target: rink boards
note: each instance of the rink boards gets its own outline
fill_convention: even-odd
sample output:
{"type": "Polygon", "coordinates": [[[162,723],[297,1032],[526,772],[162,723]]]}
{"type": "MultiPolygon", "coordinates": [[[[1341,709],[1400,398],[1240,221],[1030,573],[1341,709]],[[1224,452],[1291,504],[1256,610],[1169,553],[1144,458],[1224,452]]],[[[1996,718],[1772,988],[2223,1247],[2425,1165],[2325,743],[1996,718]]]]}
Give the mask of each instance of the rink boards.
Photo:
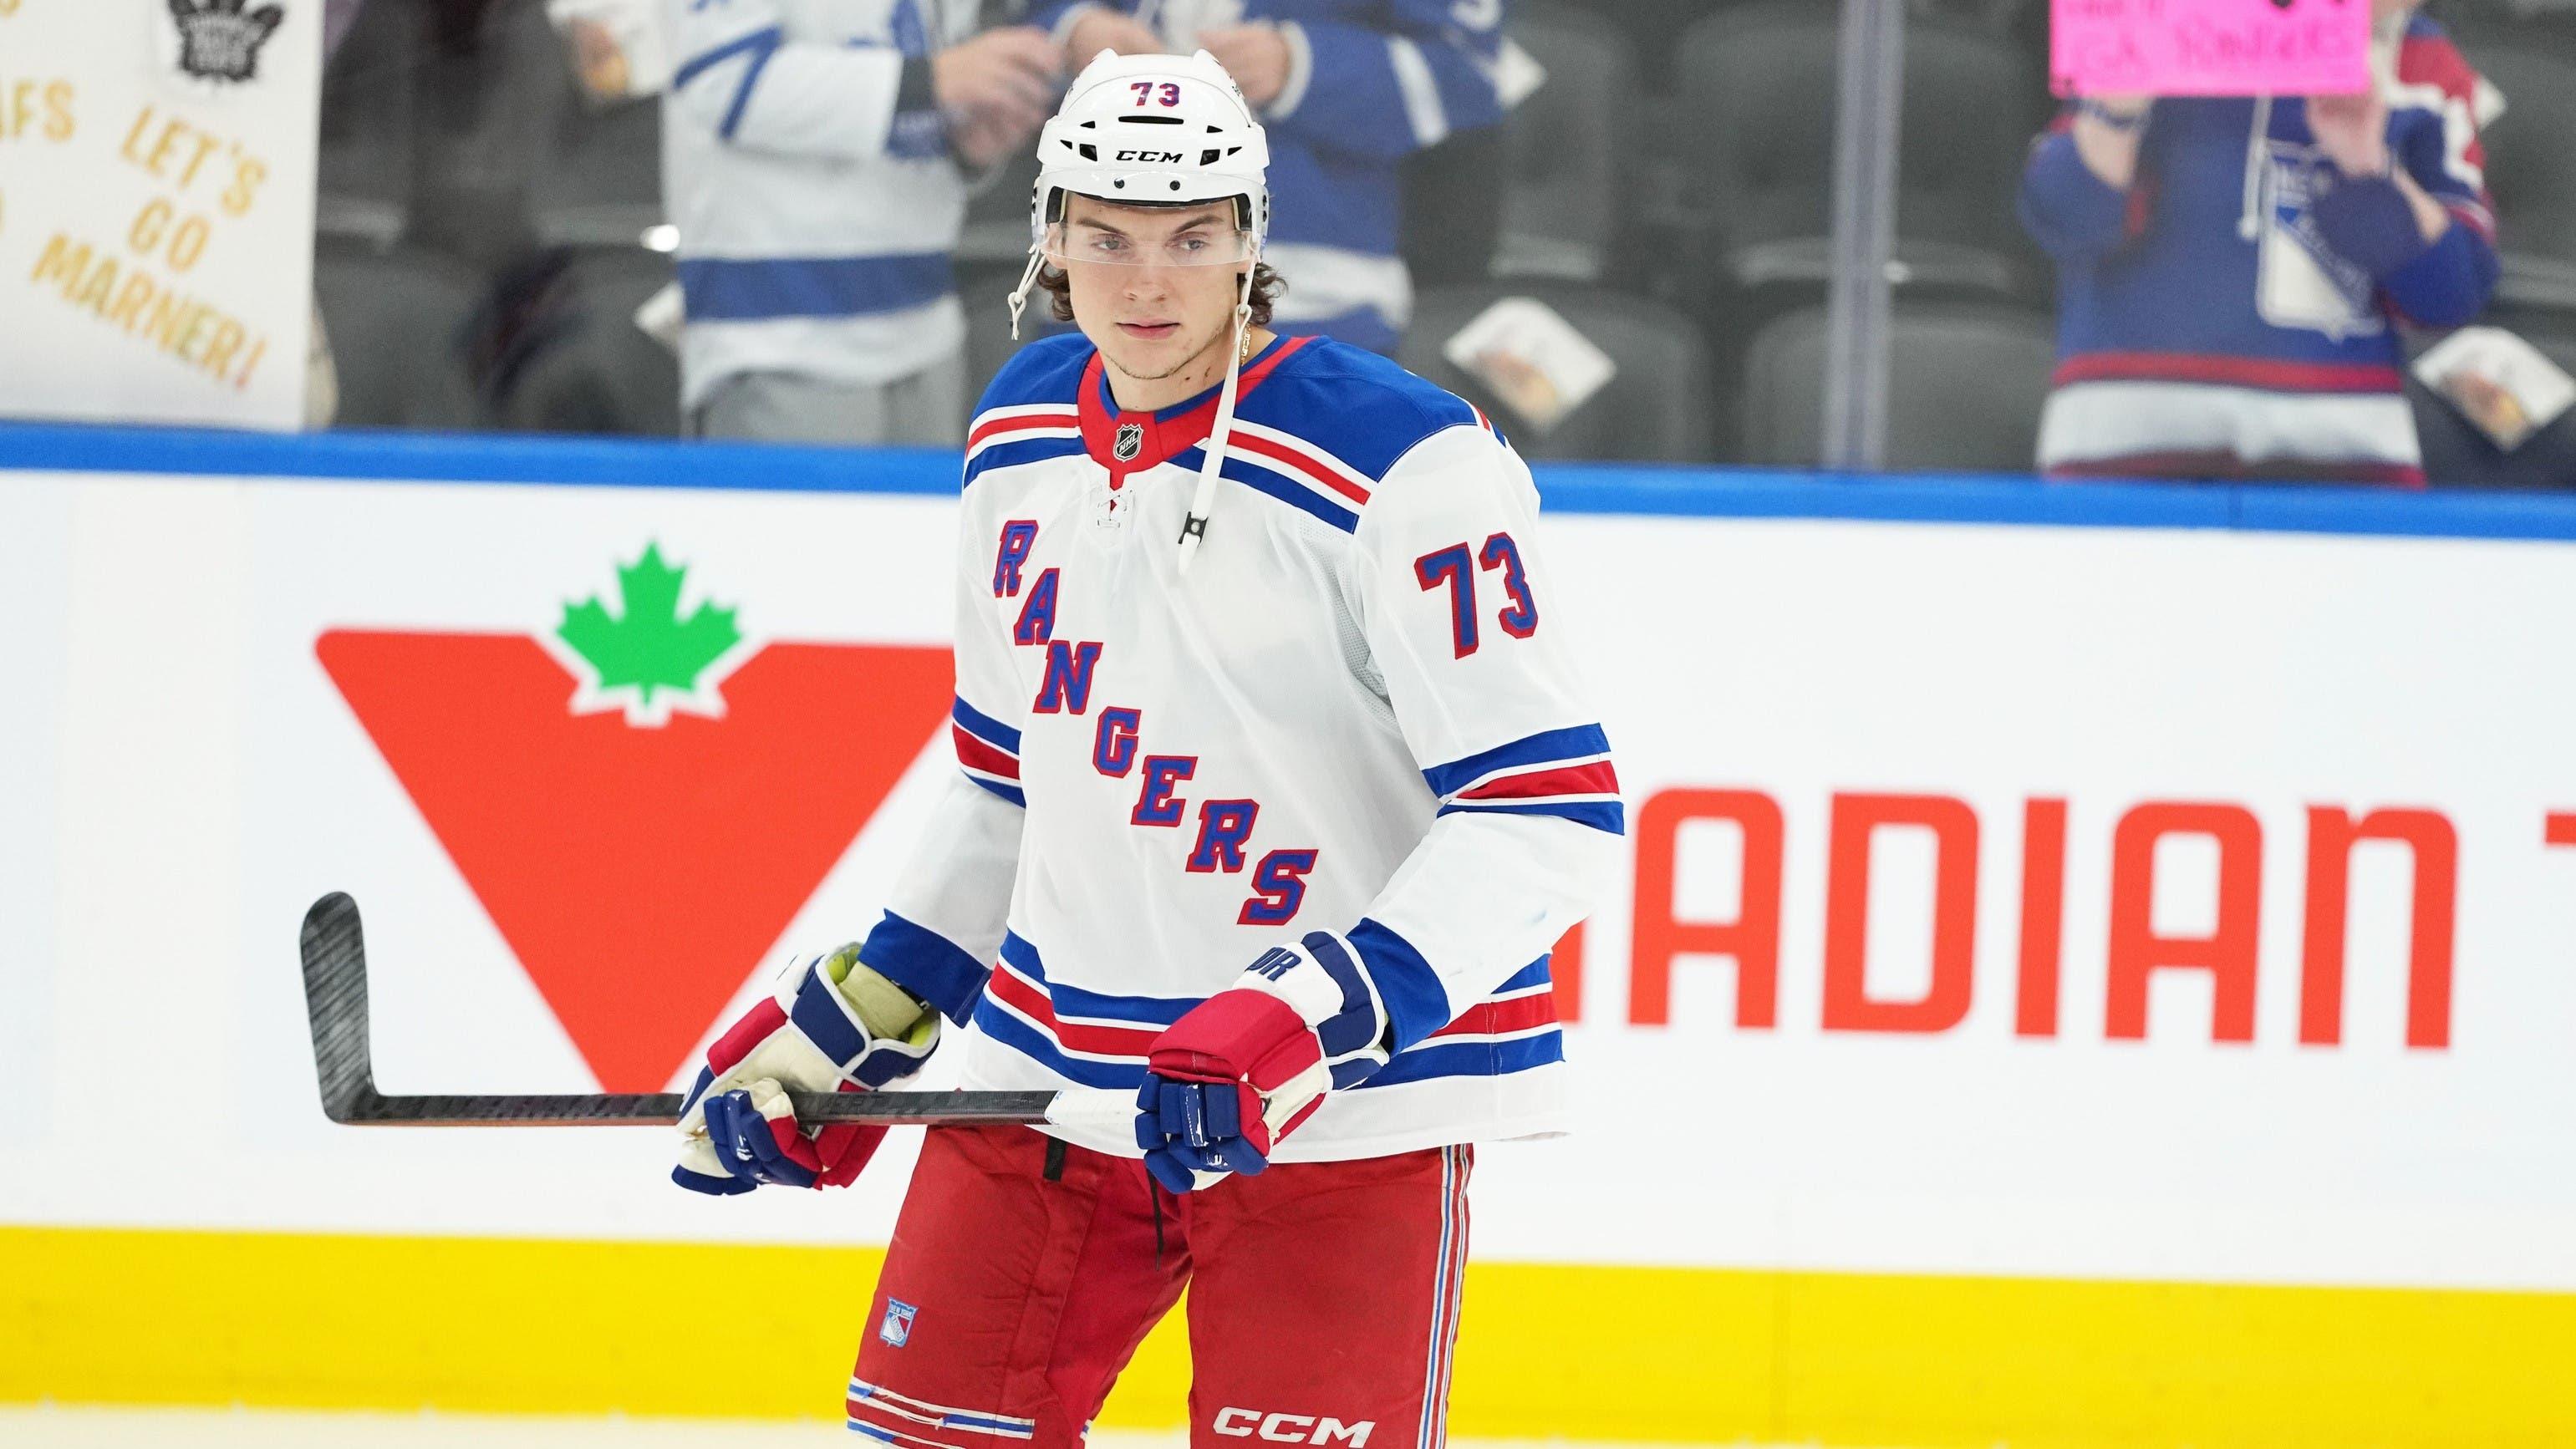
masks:
{"type": "MultiPolygon", "coordinates": [[[[2576,1150],[2563,1130],[2576,1006],[2576,506],[2542,501],[1546,468],[1540,628],[1575,630],[1617,757],[1633,846],[1628,870],[1558,966],[1583,1130],[1481,1153],[1456,1427],[1487,1435],[1898,1443],[2566,1442],[2576,1415],[2548,1385],[2576,1341],[2576,1150]]],[[[0,1062],[30,1063],[0,1124],[0,1342],[0,1398],[830,1415],[904,1172],[889,1160],[850,1192],[704,1201],[666,1186],[659,1133],[335,1130],[316,1111],[290,940],[313,896],[346,888],[367,912],[380,1077],[389,1089],[568,1091],[665,1087],[784,957],[861,931],[942,779],[953,458],[741,448],[176,434],[0,428],[0,585],[16,666],[0,707],[0,1062]],[[682,1349],[752,1302],[778,1348],[719,1377],[682,1349]],[[604,667],[562,630],[594,600],[609,621],[659,620],[604,667]],[[606,677],[642,658],[654,698],[606,677]]],[[[1169,1333],[1141,1357],[1107,1419],[1176,1423],[1185,1368],[1169,1333]]]]}

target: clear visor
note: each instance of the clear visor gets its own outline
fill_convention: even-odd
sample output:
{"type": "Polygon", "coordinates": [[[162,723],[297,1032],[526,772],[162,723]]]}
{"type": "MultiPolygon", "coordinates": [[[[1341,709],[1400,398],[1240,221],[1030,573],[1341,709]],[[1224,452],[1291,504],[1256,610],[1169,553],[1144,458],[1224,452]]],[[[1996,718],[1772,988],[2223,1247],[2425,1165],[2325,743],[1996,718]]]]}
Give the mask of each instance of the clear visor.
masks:
{"type": "Polygon", "coordinates": [[[1252,233],[1220,221],[1191,226],[1177,233],[1155,236],[1134,235],[1113,225],[1091,220],[1056,222],[1045,229],[1041,239],[1043,254],[1059,264],[1078,263],[1127,266],[1214,266],[1239,265],[1254,257],[1252,233]]]}

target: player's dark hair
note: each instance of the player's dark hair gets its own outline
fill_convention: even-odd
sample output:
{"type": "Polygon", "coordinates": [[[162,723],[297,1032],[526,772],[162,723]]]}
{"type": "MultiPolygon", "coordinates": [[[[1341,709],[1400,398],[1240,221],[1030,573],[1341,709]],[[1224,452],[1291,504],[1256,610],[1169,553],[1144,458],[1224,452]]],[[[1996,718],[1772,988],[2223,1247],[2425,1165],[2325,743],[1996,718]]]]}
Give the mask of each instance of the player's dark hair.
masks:
{"type": "MultiPolygon", "coordinates": [[[[1251,325],[1265,326],[1271,321],[1274,299],[1286,285],[1283,278],[1265,262],[1255,264],[1249,301],[1251,325]]],[[[1036,282],[1051,297],[1050,314],[1056,321],[1069,323],[1075,320],[1071,301],[1069,280],[1062,269],[1050,263],[1042,263],[1036,282]]]]}

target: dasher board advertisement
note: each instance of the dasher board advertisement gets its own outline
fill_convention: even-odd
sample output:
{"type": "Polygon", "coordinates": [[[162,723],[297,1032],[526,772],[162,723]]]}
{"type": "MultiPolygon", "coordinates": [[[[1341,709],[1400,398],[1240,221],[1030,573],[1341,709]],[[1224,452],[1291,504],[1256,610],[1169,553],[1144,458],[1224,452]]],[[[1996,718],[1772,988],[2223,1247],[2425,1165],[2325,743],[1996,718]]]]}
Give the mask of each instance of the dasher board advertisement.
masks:
{"type": "Polygon", "coordinates": [[[303,424],[313,305],[311,274],[323,5],[311,0],[0,0],[0,339],[0,415],[293,429],[303,424]]]}

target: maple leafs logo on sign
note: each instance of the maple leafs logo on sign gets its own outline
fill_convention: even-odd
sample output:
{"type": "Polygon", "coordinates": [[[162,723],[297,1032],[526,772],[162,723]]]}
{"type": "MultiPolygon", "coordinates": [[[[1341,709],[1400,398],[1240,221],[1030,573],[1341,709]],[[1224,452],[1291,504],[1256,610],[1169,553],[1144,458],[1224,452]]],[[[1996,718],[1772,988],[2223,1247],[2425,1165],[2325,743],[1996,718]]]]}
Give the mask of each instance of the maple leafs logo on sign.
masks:
{"type": "MultiPolygon", "coordinates": [[[[604,1089],[641,1092],[670,1086],[735,989],[757,968],[920,751],[940,732],[953,686],[945,647],[752,640],[734,606],[703,598],[684,608],[687,569],[652,544],[619,569],[616,607],[597,595],[569,604],[550,634],[330,629],[315,642],[321,665],[604,1089]]],[[[867,922],[849,922],[833,940],[860,933],[867,922]]]]}

